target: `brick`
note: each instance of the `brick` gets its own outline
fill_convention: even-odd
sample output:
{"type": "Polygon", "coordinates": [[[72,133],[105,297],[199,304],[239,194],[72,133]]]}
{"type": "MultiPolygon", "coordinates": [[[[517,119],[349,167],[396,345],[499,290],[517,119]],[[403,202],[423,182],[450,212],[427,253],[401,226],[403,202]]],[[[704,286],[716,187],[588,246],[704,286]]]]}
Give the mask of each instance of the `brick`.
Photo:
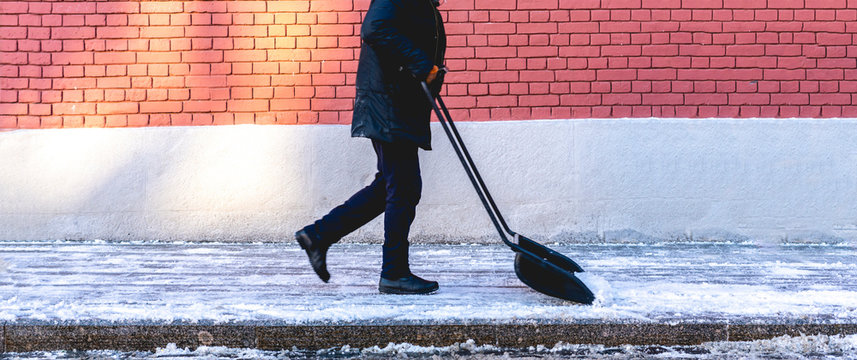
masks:
{"type": "Polygon", "coordinates": [[[800,9],[804,7],[804,0],[778,0],[774,1],[769,1],[767,5],[768,8],[783,9],[800,9]]]}
{"type": "Polygon", "coordinates": [[[846,7],[846,0],[812,0],[807,3],[806,8],[822,9],[841,9],[846,7]]]}
{"type": "Polygon", "coordinates": [[[482,10],[515,10],[517,6],[517,0],[475,0],[475,8],[482,10]]]}
{"type": "Polygon", "coordinates": [[[315,111],[330,110],[352,110],[353,100],[349,99],[311,99],[311,110],[315,111]]]}
{"type": "Polygon", "coordinates": [[[559,9],[598,9],[601,5],[599,0],[559,0],[559,9]]]}
{"type": "Polygon", "coordinates": [[[765,9],[768,5],[766,0],[723,0],[723,7],[730,9],[765,9]]]}
{"type": "Polygon", "coordinates": [[[142,63],[150,64],[165,63],[177,63],[181,62],[181,52],[140,52],[136,54],[136,58],[137,62],[142,63]]]}
{"type": "Polygon", "coordinates": [[[775,105],[809,105],[809,94],[803,94],[799,93],[795,94],[775,94],[777,93],[769,95],[771,96],[770,104],[775,105]]]}
{"type": "Polygon", "coordinates": [[[223,51],[217,50],[210,51],[185,51],[181,53],[181,58],[182,62],[187,63],[218,63],[223,61],[223,51]]]}
{"type": "Polygon", "coordinates": [[[152,26],[150,27],[144,27],[140,29],[140,37],[145,38],[176,38],[185,36],[185,27],[179,26],[152,26]]]}
{"type": "Polygon", "coordinates": [[[185,82],[185,86],[190,87],[227,87],[227,76],[187,76],[184,78],[185,82]]]}
{"type": "MultiPolygon", "coordinates": [[[[847,9],[849,10],[836,10],[836,20],[839,21],[848,21],[850,22],[857,21],[857,10],[847,9]]],[[[846,28],[849,24],[850,23],[846,23],[846,28]]]]}
{"type": "Polygon", "coordinates": [[[580,33],[591,34],[598,33],[600,27],[598,22],[573,22],[569,23],[562,23],[558,24],[558,33],[580,33]]]}
{"type": "Polygon", "coordinates": [[[633,69],[605,69],[596,71],[596,76],[599,81],[605,81],[628,80],[637,80],[637,70],[633,69]]]}
{"type": "Polygon", "coordinates": [[[235,25],[228,27],[228,36],[233,37],[263,37],[267,36],[267,26],[261,25],[235,25]]]}
{"type": "Polygon", "coordinates": [[[650,105],[679,105],[684,104],[684,95],[680,94],[664,93],[662,94],[642,94],[641,99],[641,104],[650,105]]]}
{"type": "Polygon", "coordinates": [[[138,103],[134,102],[119,102],[115,103],[107,102],[97,103],[97,114],[130,114],[138,112],[138,103]]]}
{"type": "Polygon", "coordinates": [[[56,2],[52,4],[51,11],[54,14],[89,14],[96,13],[96,3],[92,2],[56,2]]]}
{"type": "Polygon", "coordinates": [[[269,105],[268,100],[229,100],[227,103],[227,107],[228,111],[233,112],[246,112],[267,111],[269,110],[268,105],[269,105]]]}
{"type": "Polygon", "coordinates": [[[214,112],[221,112],[226,111],[227,107],[227,101],[187,101],[183,102],[182,110],[186,112],[205,112],[209,113],[214,112]]]}
{"type": "Polygon", "coordinates": [[[601,4],[601,8],[610,9],[638,9],[642,6],[641,4],[641,0],[602,0],[601,4]]]}
{"type": "Polygon", "coordinates": [[[728,102],[729,105],[766,105],[770,104],[770,95],[768,94],[736,93],[728,94],[729,97],[728,102]]]}
{"type": "Polygon", "coordinates": [[[98,52],[94,54],[94,64],[132,64],[136,62],[136,54],[129,52],[98,52]]]}
{"type": "Polygon", "coordinates": [[[708,21],[693,21],[689,22],[683,22],[679,24],[679,31],[688,32],[697,32],[718,33],[722,31],[722,22],[708,21]]]}
{"type": "Polygon", "coordinates": [[[295,111],[310,110],[311,106],[311,99],[271,99],[270,102],[270,110],[275,111],[295,111]]]}
{"type": "Polygon", "coordinates": [[[852,38],[851,34],[820,33],[816,33],[817,44],[823,46],[827,45],[852,45],[852,38]]]}
{"type": "Polygon", "coordinates": [[[90,116],[84,116],[84,127],[93,128],[104,127],[106,124],[106,120],[105,116],[97,115],[92,115],[90,116]]]}
{"type": "Polygon", "coordinates": [[[642,7],[648,9],[676,9],[681,8],[681,0],[642,0],[642,7]]]}
{"type": "Polygon", "coordinates": [[[52,114],[57,115],[75,115],[96,114],[96,104],[92,103],[56,103],[52,105],[52,114]]]}
{"type": "MultiPolygon", "coordinates": [[[[140,110],[141,113],[177,113],[182,111],[182,102],[176,101],[146,101],[139,103],[140,110]]],[[[149,119],[155,120],[154,116],[149,119]]]]}
{"type": "Polygon", "coordinates": [[[307,0],[303,1],[267,1],[267,11],[274,12],[274,13],[281,12],[308,12],[310,9],[310,1],[307,0]]]}
{"type": "Polygon", "coordinates": [[[183,3],[176,1],[145,1],[140,3],[140,12],[145,13],[177,13],[183,11],[183,3]]]}
{"type": "Polygon", "coordinates": [[[607,22],[601,23],[600,27],[600,31],[603,33],[617,32],[624,33],[633,33],[640,32],[642,28],[641,22],[631,21],[611,21],[607,22]]]}
{"type": "Polygon", "coordinates": [[[96,13],[140,13],[140,4],[136,2],[98,2],[96,6],[96,13]]]}
{"type": "Polygon", "coordinates": [[[524,95],[518,97],[518,106],[525,107],[545,106],[548,107],[558,106],[560,102],[558,95],[524,95]]]}
{"type": "Polygon", "coordinates": [[[517,7],[518,10],[552,10],[557,8],[559,4],[557,0],[529,0],[527,1],[522,1],[518,2],[517,7]]]}
{"type": "Polygon", "coordinates": [[[841,33],[846,31],[846,25],[844,22],[826,21],[809,21],[803,23],[803,32],[820,32],[841,33]]]}
{"type": "Polygon", "coordinates": [[[629,80],[673,80],[677,78],[677,69],[641,69],[637,71],[637,77],[628,79],[629,80]]]}
{"type": "Polygon", "coordinates": [[[806,78],[809,80],[844,80],[844,73],[843,69],[806,69],[806,78]]]}
{"type": "Polygon", "coordinates": [[[765,55],[765,45],[760,45],[754,44],[752,45],[729,45],[725,46],[725,55],[730,56],[760,56],[765,55]]]}
{"type": "Polygon", "coordinates": [[[5,14],[28,13],[28,2],[20,1],[4,1],[0,3],[0,13],[5,14]]]}
{"type": "Polygon", "coordinates": [[[0,103],[0,115],[24,115],[28,114],[28,105],[20,103],[0,103]]]}
{"type": "MultiPolygon", "coordinates": [[[[754,80],[762,78],[762,69],[682,69],[678,69],[678,74],[677,78],[681,80],[754,80]]],[[[768,79],[767,74],[764,79],[768,79]]]]}
{"type": "Polygon", "coordinates": [[[558,55],[558,51],[557,47],[549,46],[531,46],[518,49],[518,57],[526,58],[531,57],[555,57],[558,55]]]}
{"type": "Polygon", "coordinates": [[[65,27],[61,27],[51,28],[51,32],[50,39],[89,39],[95,37],[95,27],[65,27]]]}
{"type": "Polygon", "coordinates": [[[220,25],[205,26],[203,25],[184,26],[184,36],[194,38],[192,37],[215,38],[212,40],[216,42],[220,41],[228,43],[230,49],[232,43],[231,39],[217,39],[217,38],[226,37],[228,33],[229,27],[220,25]]]}
{"type": "Polygon", "coordinates": [[[512,23],[478,23],[474,25],[474,32],[477,34],[512,34],[516,33],[516,24],[512,23]]]}
{"type": "Polygon", "coordinates": [[[601,94],[570,94],[566,95],[560,96],[560,106],[592,106],[601,104],[601,94]]]}
{"type": "Polygon", "coordinates": [[[705,56],[716,57],[726,55],[726,47],[722,45],[679,45],[679,55],[686,56],[705,56]]]}
{"type": "Polygon", "coordinates": [[[28,115],[44,116],[52,114],[52,104],[28,104],[28,115]]]}

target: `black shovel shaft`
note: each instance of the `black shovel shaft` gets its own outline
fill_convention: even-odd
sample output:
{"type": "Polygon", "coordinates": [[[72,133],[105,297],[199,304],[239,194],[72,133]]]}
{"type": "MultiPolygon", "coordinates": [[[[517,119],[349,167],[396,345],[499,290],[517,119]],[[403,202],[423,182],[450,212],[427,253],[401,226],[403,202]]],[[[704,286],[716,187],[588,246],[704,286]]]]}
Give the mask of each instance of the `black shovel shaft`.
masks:
{"type": "Polygon", "coordinates": [[[460,146],[467,161],[470,165],[481,190],[485,193],[488,202],[491,208],[496,215],[497,219],[505,232],[514,238],[517,234],[511,230],[505,221],[489,191],[475,165],[454,123],[445,104],[440,96],[435,97],[447,119],[450,128],[457,141],[460,146]]]}
{"type": "MultiPolygon", "coordinates": [[[[428,100],[450,141],[455,152],[463,166],[483,205],[488,213],[491,220],[498,232],[503,242],[517,251],[521,248],[509,240],[507,236],[508,227],[505,226],[505,222],[478,171],[449,115],[448,111],[438,95],[438,98],[433,97],[425,81],[421,83],[428,100]],[[443,108],[443,114],[440,110],[435,99],[439,100],[443,108]]],[[[515,234],[509,231],[510,235],[514,236],[515,234]]]]}
{"type": "Polygon", "coordinates": [[[516,252],[528,257],[544,266],[552,268],[558,271],[564,271],[573,272],[582,270],[575,262],[554,251],[521,236],[509,229],[477,169],[458,132],[445,105],[439,96],[433,97],[426,83],[422,82],[422,86],[431,106],[438,118],[470,180],[497,231],[504,243],[516,252]],[[564,269],[556,264],[565,264],[568,268],[564,269]],[[443,112],[438,108],[437,101],[443,108],[443,112]],[[520,243],[511,242],[509,237],[514,239],[520,243]]]}

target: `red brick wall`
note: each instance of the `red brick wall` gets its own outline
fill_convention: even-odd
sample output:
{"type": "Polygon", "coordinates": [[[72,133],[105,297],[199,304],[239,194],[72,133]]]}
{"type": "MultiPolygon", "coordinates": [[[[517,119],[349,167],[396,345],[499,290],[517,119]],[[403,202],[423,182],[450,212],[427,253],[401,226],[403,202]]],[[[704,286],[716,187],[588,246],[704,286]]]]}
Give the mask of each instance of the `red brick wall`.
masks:
{"type": "MultiPolygon", "coordinates": [[[[611,117],[857,117],[857,0],[448,0],[442,7],[449,37],[447,103],[454,108],[456,119],[482,120],[611,117]]],[[[352,104],[361,17],[370,0],[285,0],[277,1],[64,1],[0,2],[0,128],[101,127],[259,123],[349,123],[352,104]]]]}

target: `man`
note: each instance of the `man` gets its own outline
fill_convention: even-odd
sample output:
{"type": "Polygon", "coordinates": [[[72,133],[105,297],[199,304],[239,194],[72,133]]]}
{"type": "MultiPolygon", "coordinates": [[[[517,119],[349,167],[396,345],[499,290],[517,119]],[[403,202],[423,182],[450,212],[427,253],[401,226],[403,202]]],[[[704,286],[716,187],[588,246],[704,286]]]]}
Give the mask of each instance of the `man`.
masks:
{"type": "Polygon", "coordinates": [[[328,248],[342,237],[384,213],[384,227],[383,262],[379,284],[379,292],[398,294],[425,294],[438,290],[438,282],[425,280],[411,273],[408,261],[408,234],[421,194],[421,179],[417,152],[419,147],[430,151],[430,107],[420,83],[426,81],[436,95],[440,90],[443,78],[442,66],[447,42],[437,0],[372,0],[361,28],[362,47],[358,66],[356,84],[357,89],[352,122],[352,137],[370,138],[377,157],[377,173],[373,182],[320,219],[298,231],[295,236],[301,247],[305,249],[314,270],[323,281],[328,282],[330,275],[326,268],[326,255],[328,248]]]}

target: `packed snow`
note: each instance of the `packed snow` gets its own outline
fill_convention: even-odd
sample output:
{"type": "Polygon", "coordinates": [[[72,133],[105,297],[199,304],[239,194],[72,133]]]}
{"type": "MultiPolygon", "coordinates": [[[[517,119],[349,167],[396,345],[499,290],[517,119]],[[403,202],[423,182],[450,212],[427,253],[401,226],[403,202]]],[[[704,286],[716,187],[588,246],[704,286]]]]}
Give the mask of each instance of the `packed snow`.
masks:
{"type": "Polygon", "coordinates": [[[748,322],[855,323],[857,313],[857,248],[845,245],[760,245],[749,243],[680,243],[601,245],[548,245],[576,260],[587,272],[578,275],[596,293],[595,305],[585,306],[545,296],[526,287],[514,276],[512,251],[501,245],[414,245],[410,251],[414,273],[440,282],[440,291],[430,296],[382,296],[377,291],[380,245],[335,245],[328,255],[332,281],[325,285],[312,273],[303,250],[293,244],[46,242],[0,242],[0,321],[11,323],[255,323],[278,324],[385,323],[661,322],[748,322]]]}

